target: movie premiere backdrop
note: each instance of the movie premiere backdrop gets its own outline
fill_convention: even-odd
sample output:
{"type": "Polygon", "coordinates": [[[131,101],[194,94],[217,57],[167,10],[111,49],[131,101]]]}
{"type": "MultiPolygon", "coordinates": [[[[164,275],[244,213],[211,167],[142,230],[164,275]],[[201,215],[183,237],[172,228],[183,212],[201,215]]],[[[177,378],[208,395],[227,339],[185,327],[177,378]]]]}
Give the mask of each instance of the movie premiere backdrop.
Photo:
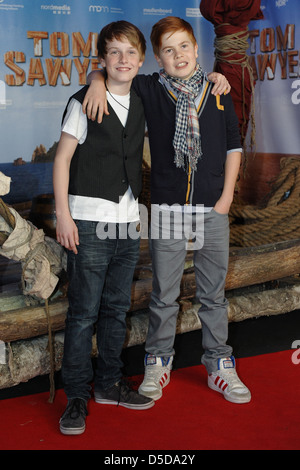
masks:
{"type": "MultiPolygon", "coordinates": [[[[147,41],[147,56],[140,73],[149,73],[159,70],[151,49],[150,34],[152,25],[164,16],[179,16],[192,23],[199,46],[199,62],[206,71],[212,71],[214,64],[214,41],[215,35],[213,25],[202,16],[199,9],[200,0],[80,0],[51,1],[46,0],[0,0],[0,118],[1,126],[0,171],[12,178],[10,193],[3,198],[6,203],[13,203],[31,200],[35,195],[52,192],[52,170],[55,146],[59,139],[62,114],[69,97],[86,83],[86,77],[91,70],[98,68],[96,44],[98,31],[107,23],[118,20],[127,20],[137,25],[143,32],[147,41]]],[[[260,5],[265,19],[249,22],[250,33],[248,53],[256,76],[255,99],[256,138],[256,152],[291,154],[300,154],[300,76],[299,64],[300,34],[300,0],[262,0],[260,5]]]]}

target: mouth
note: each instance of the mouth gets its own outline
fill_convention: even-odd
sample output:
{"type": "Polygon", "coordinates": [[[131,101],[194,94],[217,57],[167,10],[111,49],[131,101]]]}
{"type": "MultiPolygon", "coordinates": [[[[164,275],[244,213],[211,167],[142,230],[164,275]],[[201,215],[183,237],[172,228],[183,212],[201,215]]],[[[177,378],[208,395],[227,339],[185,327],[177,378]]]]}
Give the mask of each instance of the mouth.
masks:
{"type": "Polygon", "coordinates": [[[177,64],[176,67],[177,69],[186,68],[184,67],[188,66],[188,62],[181,62],[177,64]]]}
{"type": "Polygon", "coordinates": [[[117,70],[121,72],[126,72],[131,70],[131,68],[129,67],[118,67],[117,70]]]}

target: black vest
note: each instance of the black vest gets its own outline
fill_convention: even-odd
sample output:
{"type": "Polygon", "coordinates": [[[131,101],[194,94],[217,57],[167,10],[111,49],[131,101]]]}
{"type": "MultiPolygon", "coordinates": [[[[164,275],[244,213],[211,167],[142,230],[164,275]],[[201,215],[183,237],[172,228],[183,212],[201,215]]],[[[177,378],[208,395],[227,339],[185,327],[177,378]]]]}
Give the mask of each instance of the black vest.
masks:
{"type": "MultiPolygon", "coordinates": [[[[142,163],[145,128],[145,122],[143,106],[139,97],[131,89],[130,100],[130,107],[125,129],[113,109],[108,103],[110,116],[104,115],[101,124],[88,119],[87,137],[84,144],[78,145],[71,161],[70,171],[69,194],[101,198],[115,202],[119,202],[119,197],[124,195],[130,184],[135,199],[139,196],[142,186],[142,163]]],[[[86,86],[71,97],[82,103],[88,87],[86,86]]]]}

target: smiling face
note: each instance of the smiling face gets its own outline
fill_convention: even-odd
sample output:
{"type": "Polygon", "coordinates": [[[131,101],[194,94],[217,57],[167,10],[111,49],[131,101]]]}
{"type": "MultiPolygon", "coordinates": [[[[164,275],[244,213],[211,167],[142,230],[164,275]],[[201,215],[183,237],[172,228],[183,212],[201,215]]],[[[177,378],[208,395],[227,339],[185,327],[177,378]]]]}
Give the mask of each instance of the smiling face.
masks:
{"type": "Polygon", "coordinates": [[[125,36],[122,40],[114,39],[108,42],[107,40],[105,57],[100,59],[100,63],[106,69],[107,75],[107,84],[110,90],[117,92],[120,87],[130,87],[132,81],[138,72],[143,63],[140,53],[136,47],[130,43],[125,36]]]}
{"type": "Polygon", "coordinates": [[[158,53],[155,57],[160,67],[164,69],[166,73],[173,77],[183,79],[181,80],[186,80],[192,76],[195,70],[198,53],[198,45],[191,38],[189,34],[184,30],[173,33],[168,32],[162,35],[158,53]]]}

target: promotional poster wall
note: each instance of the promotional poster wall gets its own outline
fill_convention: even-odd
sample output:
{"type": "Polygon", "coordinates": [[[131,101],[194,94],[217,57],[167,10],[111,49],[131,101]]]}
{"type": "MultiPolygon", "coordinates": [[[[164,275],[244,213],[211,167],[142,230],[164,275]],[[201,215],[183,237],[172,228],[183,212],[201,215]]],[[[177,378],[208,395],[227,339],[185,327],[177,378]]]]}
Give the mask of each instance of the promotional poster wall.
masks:
{"type": "MultiPolygon", "coordinates": [[[[214,27],[201,14],[199,8],[200,0],[90,0],[67,0],[63,1],[35,0],[0,0],[0,114],[1,130],[0,171],[12,178],[10,193],[3,198],[8,204],[31,200],[35,195],[52,192],[52,172],[55,144],[59,139],[62,114],[69,97],[83,85],[89,72],[98,67],[96,46],[97,34],[104,25],[112,21],[124,19],[137,25],[143,32],[147,41],[147,54],[141,73],[150,73],[159,69],[153,55],[150,40],[151,26],[164,16],[179,16],[192,23],[199,46],[199,63],[208,72],[214,69],[214,27]]],[[[263,20],[249,23],[250,38],[248,51],[256,80],[255,95],[256,151],[266,153],[300,154],[300,88],[299,65],[300,29],[299,0],[261,0],[261,6],[264,16],[263,20]]]]}

